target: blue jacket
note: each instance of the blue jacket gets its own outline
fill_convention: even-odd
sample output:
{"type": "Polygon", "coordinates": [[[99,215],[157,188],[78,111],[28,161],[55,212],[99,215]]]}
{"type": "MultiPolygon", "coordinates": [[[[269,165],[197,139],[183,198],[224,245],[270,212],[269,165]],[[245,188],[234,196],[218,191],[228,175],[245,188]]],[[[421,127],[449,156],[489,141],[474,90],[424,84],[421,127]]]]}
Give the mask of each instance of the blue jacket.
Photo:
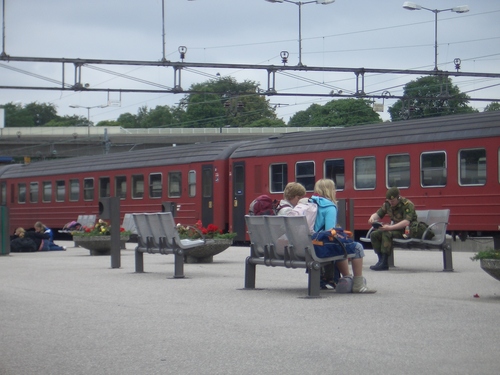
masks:
{"type": "Polygon", "coordinates": [[[337,206],[331,201],[323,197],[316,196],[312,195],[311,200],[317,204],[318,208],[317,214],[314,227],[314,231],[317,232],[323,230],[328,230],[336,227],[337,213],[337,206]]]}

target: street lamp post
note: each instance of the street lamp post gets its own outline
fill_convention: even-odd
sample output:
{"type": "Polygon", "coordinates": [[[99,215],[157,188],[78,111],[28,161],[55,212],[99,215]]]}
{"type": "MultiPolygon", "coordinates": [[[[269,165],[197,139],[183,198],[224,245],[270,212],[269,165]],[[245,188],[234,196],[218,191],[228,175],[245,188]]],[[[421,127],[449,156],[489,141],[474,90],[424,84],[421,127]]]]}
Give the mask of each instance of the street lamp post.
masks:
{"type": "Polygon", "coordinates": [[[467,5],[459,6],[451,8],[443,9],[432,9],[421,6],[412,2],[403,2],[403,8],[409,10],[420,10],[422,9],[430,11],[434,13],[435,24],[434,33],[434,37],[435,41],[434,46],[434,70],[436,71],[438,70],[437,59],[438,42],[437,41],[437,29],[438,13],[446,11],[449,11],[457,13],[465,13],[469,11],[469,7],[467,5]]]}
{"type": "Polygon", "coordinates": [[[68,107],[73,108],[82,108],[87,109],[88,115],[88,135],[90,135],[90,128],[91,124],[90,119],[90,110],[94,108],[104,108],[108,106],[109,105],[105,105],[89,106],[71,105],[68,107]]]}
{"type": "Polygon", "coordinates": [[[299,61],[298,66],[303,66],[302,61],[302,45],[301,22],[301,11],[302,5],[313,3],[325,5],[333,3],[336,0],[321,0],[303,1],[281,0],[265,0],[272,3],[281,3],[285,2],[297,5],[299,10],[299,15],[298,19],[299,23],[299,61]]]}

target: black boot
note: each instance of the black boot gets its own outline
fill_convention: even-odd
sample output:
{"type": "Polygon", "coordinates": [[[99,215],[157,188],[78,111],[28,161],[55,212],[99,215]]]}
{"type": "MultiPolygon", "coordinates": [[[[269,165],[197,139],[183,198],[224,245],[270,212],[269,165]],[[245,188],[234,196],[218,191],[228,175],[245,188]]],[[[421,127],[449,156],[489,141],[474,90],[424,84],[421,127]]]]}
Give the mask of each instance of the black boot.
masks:
{"type": "Polygon", "coordinates": [[[388,254],[383,254],[382,253],[380,262],[375,265],[370,267],[372,270],[379,271],[387,270],[389,269],[388,262],[388,254]]]}
{"type": "Polygon", "coordinates": [[[373,269],[375,267],[381,266],[380,265],[382,258],[382,254],[380,253],[376,253],[378,257],[378,262],[374,265],[370,266],[370,269],[373,269]]]}

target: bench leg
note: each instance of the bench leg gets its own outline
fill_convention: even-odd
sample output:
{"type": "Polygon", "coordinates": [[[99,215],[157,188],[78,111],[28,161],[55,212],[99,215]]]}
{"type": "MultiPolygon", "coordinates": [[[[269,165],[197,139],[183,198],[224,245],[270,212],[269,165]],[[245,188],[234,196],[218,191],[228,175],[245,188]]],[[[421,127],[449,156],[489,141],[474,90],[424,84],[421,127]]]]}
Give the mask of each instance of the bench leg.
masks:
{"type": "Polygon", "coordinates": [[[308,297],[320,297],[320,284],[321,270],[321,266],[318,262],[313,262],[311,266],[308,270],[308,297]]]}
{"type": "Polygon", "coordinates": [[[452,248],[450,244],[446,243],[443,247],[442,251],[443,253],[443,263],[444,269],[442,270],[446,272],[450,272],[454,271],[453,267],[452,256],[452,248]]]}
{"type": "Polygon", "coordinates": [[[179,251],[174,254],[174,278],[184,278],[184,255],[182,251],[179,251]]]}
{"type": "Polygon", "coordinates": [[[136,250],[135,253],[135,272],[138,273],[142,273],[144,272],[143,253],[139,251],[136,250]]]}
{"type": "Polygon", "coordinates": [[[256,269],[256,264],[251,264],[249,261],[250,258],[248,257],[245,262],[245,283],[244,288],[247,289],[255,289],[256,269]]]}

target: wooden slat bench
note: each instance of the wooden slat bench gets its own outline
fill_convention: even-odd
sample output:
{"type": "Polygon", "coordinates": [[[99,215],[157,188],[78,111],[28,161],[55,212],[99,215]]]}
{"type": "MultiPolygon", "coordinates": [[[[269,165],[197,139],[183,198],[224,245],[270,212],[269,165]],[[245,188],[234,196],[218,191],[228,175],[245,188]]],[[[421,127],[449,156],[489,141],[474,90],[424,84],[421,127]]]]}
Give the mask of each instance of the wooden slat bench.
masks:
{"type": "MultiPolygon", "coordinates": [[[[443,253],[443,271],[453,272],[452,251],[451,240],[446,235],[446,230],[448,225],[450,210],[448,209],[444,209],[440,210],[416,210],[418,221],[424,222],[429,226],[427,230],[421,238],[397,239],[393,239],[395,248],[411,249],[413,248],[427,250],[441,250],[443,253]],[[433,231],[435,235],[431,240],[426,240],[425,238],[429,230],[433,231]]],[[[370,242],[370,235],[374,229],[372,227],[364,238],[359,239],[364,242],[370,242]]],[[[394,255],[393,253],[389,259],[389,265],[394,266],[394,255]]]]}
{"type": "Polygon", "coordinates": [[[331,262],[348,258],[355,255],[345,253],[345,255],[327,258],[317,258],[309,231],[309,227],[304,216],[289,217],[285,216],[246,216],[245,218],[251,243],[250,248],[250,256],[246,258],[245,273],[245,289],[255,289],[256,273],[256,265],[263,265],[269,267],[283,267],[291,269],[306,269],[308,276],[308,297],[320,297],[320,285],[321,267],[331,262]]]}
{"type": "Polygon", "coordinates": [[[170,212],[161,212],[157,213],[141,213],[133,214],[134,221],[138,236],[138,244],[135,250],[135,266],[136,272],[140,273],[144,272],[144,268],[143,253],[156,254],[173,254],[175,258],[174,263],[174,278],[184,278],[184,255],[191,249],[204,245],[210,241],[203,238],[194,240],[184,239],[180,239],[173,216],[170,212]]]}

